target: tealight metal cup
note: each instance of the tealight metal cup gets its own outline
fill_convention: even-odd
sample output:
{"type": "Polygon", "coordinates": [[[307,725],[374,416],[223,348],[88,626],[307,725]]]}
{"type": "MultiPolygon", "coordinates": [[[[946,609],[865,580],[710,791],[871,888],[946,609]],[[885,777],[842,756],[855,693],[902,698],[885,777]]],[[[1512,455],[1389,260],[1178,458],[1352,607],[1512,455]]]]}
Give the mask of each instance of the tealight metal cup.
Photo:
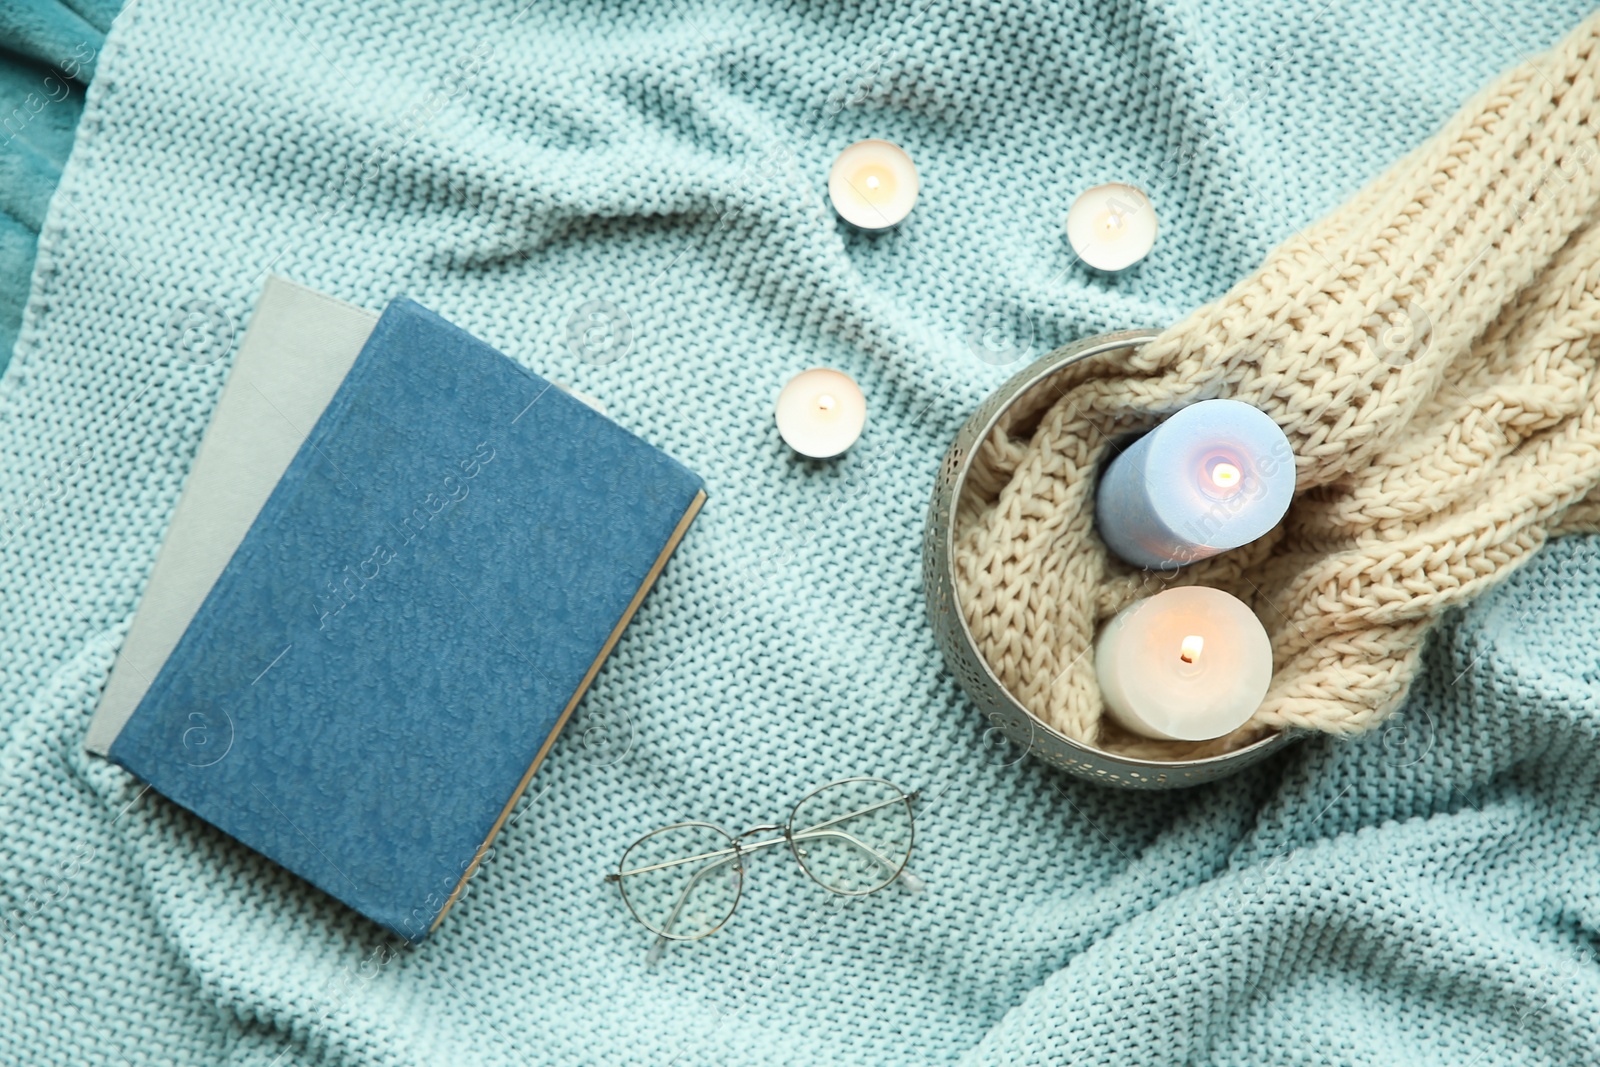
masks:
{"type": "Polygon", "coordinates": [[[1172,761],[1143,759],[1094,748],[1062,734],[1032,714],[1000,682],[979,651],[958,602],[955,569],[955,512],[978,444],[987,438],[1006,410],[1035,389],[1050,388],[1051,380],[1062,370],[1085,359],[1123,356],[1157,336],[1153,330],[1131,330],[1091,337],[1066,346],[1031,364],[988,397],[963,424],[940,466],[924,529],[923,564],[927,616],[947,665],[986,722],[1027,753],[1079,777],[1117,787],[1137,789],[1168,789],[1196,785],[1226,777],[1258,762],[1283,747],[1292,735],[1277,732],[1236,750],[1206,758],[1172,761]]]}

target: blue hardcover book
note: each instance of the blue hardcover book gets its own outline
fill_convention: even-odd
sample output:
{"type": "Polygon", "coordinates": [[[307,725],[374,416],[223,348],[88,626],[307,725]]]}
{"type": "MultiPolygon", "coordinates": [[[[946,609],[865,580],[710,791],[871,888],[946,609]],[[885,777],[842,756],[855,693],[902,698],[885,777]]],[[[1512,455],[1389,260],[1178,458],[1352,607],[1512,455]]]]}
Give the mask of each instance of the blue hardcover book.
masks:
{"type": "Polygon", "coordinates": [[[397,934],[419,941],[441,921],[706,497],[700,477],[582,403],[415,303],[400,299],[387,308],[354,364],[139,705],[110,747],[109,756],[162,793],[397,934]]]}

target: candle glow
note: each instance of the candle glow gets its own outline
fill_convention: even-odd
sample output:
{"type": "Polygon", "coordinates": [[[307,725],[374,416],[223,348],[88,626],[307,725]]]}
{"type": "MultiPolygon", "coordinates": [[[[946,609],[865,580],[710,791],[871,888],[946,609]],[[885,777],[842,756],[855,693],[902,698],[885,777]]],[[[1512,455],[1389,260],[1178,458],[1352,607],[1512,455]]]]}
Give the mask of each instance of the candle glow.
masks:
{"type": "Polygon", "coordinates": [[[1066,224],[1067,237],[1078,259],[1092,269],[1107,273],[1114,273],[1130,268],[1144,259],[1153,248],[1158,228],[1156,214],[1147,196],[1136,187],[1122,183],[1107,183],[1090,188],[1076,198],[1069,209],[1066,224]]]}
{"type": "Polygon", "coordinates": [[[1105,625],[1095,645],[1095,666],[1108,718],[1129,731],[1153,739],[1199,741],[1223,736],[1243,725],[1259,707],[1272,677],[1271,645],[1262,624],[1245,604],[1219,589],[1191,586],[1168,589],[1127,606],[1105,625]]]}
{"type": "Polygon", "coordinates": [[[837,370],[816,368],[797,375],[786,384],[778,397],[775,414],[779,431],[784,441],[798,453],[813,458],[829,458],[843,453],[860,437],[866,418],[866,402],[861,390],[849,376],[837,370]]]}
{"type": "Polygon", "coordinates": [[[1191,563],[1248,543],[1268,533],[1284,517],[1293,497],[1295,481],[1294,456],[1289,441],[1269,415],[1247,404],[1229,399],[1213,399],[1185,407],[1128,446],[1110,462],[1096,490],[1096,522],[1101,538],[1111,551],[1126,562],[1145,568],[1164,568],[1191,563]]]}
{"type": "Polygon", "coordinates": [[[837,157],[829,173],[829,197],[837,213],[848,223],[866,232],[878,232],[892,228],[904,220],[915,204],[919,191],[919,177],[908,153],[897,145],[884,140],[867,140],[850,145],[837,157]]]}
{"type": "Polygon", "coordinates": [[[1238,466],[1226,461],[1217,461],[1211,465],[1209,475],[1213,485],[1219,489],[1229,490],[1238,487],[1242,474],[1238,466]]]}

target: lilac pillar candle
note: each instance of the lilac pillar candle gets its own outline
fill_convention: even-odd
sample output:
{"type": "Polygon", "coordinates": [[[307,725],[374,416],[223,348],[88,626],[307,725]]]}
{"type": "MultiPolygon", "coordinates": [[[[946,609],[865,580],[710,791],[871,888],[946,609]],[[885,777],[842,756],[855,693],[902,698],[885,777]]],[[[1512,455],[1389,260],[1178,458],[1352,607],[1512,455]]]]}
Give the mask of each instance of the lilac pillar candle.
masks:
{"type": "Polygon", "coordinates": [[[1251,542],[1271,530],[1285,514],[1293,494],[1295,478],[1294,458],[1287,438],[1269,416],[1248,404],[1217,398],[1184,408],[1132,444],[1109,464],[1097,489],[1097,530],[1112,553],[1139,567],[1160,568],[1191,563],[1251,542]]]}

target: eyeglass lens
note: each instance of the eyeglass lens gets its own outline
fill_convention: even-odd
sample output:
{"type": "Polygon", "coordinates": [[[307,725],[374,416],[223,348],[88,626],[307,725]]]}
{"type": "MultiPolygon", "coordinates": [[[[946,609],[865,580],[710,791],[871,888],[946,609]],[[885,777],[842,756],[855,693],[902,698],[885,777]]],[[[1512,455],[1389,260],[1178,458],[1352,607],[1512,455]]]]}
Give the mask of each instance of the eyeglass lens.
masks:
{"type": "Polygon", "coordinates": [[[625,902],[637,920],[652,931],[673,940],[692,940],[714,932],[728,920],[737,905],[742,888],[743,864],[731,838],[721,829],[706,824],[692,823],[664,828],[639,840],[623,855],[619,883],[625,902]]]}
{"type": "Polygon", "coordinates": [[[862,895],[884,888],[899,874],[909,858],[913,837],[913,819],[909,799],[895,785],[879,779],[861,778],[833,783],[810,794],[796,805],[790,820],[791,846],[804,871],[825,888],[839,894],[862,895]]]}

